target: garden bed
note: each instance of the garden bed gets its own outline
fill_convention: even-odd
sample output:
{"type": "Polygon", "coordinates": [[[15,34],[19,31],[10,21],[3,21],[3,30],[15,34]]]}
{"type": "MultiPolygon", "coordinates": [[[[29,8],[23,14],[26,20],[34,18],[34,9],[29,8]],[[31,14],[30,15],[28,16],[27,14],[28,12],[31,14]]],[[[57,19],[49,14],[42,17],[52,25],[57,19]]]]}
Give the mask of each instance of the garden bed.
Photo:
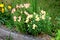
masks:
{"type": "Polygon", "coordinates": [[[14,40],[50,40],[50,36],[46,35],[45,36],[41,38],[41,36],[39,37],[35,37],[27,35],[21,34],[20,34],[13,32],[9,31],[8,29],[3,27],[2,25],[0,28],[0,37],[4,37],[3,38],[7,36],[11,36],[13,39],[14,40]]]}
{"type": "Polygon", "coordinates": [[[0,0],[0,24],[2,24],[6,26],[1,26],[0,28],[0,32],[1,36],[4,36],[2,37],[7,36],[12,36],[14,40],[16,39],[17,40],[23,40],[21,39],[26,40],[24,39],[29,40],[27,39],[31,40],[35,39],[33,40],[39,40],[40,39],[45,40],[46,39],[47,40],[51,37],[47,36],[50,35],[50,36],[55,38],[56,40],[60,40],[60,8],[59,4],[60,6],[60,1],[58,0],[52,0],[54,1],[50,0],[17,0],[13,1],[15,0],[8,0],[10,1],[6,0],[2,1],[4,0],[0,0]]]}

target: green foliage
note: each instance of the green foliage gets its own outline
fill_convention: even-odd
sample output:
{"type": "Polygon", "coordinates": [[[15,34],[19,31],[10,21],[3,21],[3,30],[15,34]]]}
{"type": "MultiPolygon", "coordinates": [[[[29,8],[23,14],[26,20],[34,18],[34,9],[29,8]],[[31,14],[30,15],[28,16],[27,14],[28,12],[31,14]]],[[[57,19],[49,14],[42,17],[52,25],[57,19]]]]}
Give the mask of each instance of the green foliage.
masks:
{"type": "Polygon", "coordinates": [[[57,34],[56,32],[56,37],[55,38],[56,40],[60,40],[60,30],[58,30],[57,34]]]}
{"type": "Polygon", "coordinates": [[[60,14],[60,5],[59,7],[60,3],[59,5],[60,1],[58,0],[52,0],[54,1],[50,0],[11,0],[13,1],[10,0],[10,2],[7,0],[7,4],[6,5],[6,0],[2,3],[4,3],[6,7],[5,8],[5,13],[1,14],[3,13],[0,13],[0,23],[5,24],[7,27],[11,29],[15,28],[15,30],[19,32],[26,33],[33,35],[37,35],[42,32],[47,34],[52,35],[53,31],[56,32],[58,28],[59,29],[60,29],[59,25],[60,27],[60,16],[59,18],[60,14]],[[20,4],[24,5],[26,3],[30,3],[30,7],[28,8],[22,7],[24,8],[16,8],[17,3],[19,6],[20,4]],[[29,22],[27,23],[25,22],[27,18],[27,15],[24,13],[25,11],[29,13],[27,14],[33,15],[33,18],[29,19],[29,22]],[[41,10],[45,10],[46,11],[46,15],[44,21],[41,17],[40,19],[41,15],[42,17],[41,10]],[[12,7],[12,9],[15,8],[16,11],[13,13],[11,13],[12,10],[8,10],[7,7],[9,5],[13,6],[12,7]],[[35,19],[36,15],[38,15],[37,19],[39,17],[40,20],[38,21],[35,20],[36,18],[35,19]],[[14,18],[15,15],[17,17],[16,20],[15,22],[13,18],[14,18]],[[20,19],[18,17],[21,16],[21,18],[20,23],[18,20],[20,19]],[[37,27],[33,28],[33,26],[34,25],[37,27]],[[49,17],[51,17],[51,20],[49,20],[49,17]],[[21,12],[22,10],[22,14],[21,12]],[[37,14],[34,14],[35,13],[37,14]]]}
{"type": "MultiPolygon", "coordinates": [[[[20,14],[22,13],[19,14],[19,10],[17,10],[13,15],[12,13],[12,17],[16,16],[17,17],[21,16],[22,17],[20,23],[19,21],[18,23],[18,18],[16,19],[17,21],[14,22],[14,24],[16,28],[16,30],[21,32],[26,33],[26,32],[32,35],[37,35],[42,32],[49,34],[53,33],[50,31],[52,30],[51,27],[51,23],[49,19],[50,16],[49,16],[47,12],[46,18],[47,19],[43,20],[40,18],[39,19],[41,20],[37,22],[35,19],[35,17],[36,15],[40,17],[41,15],[42,14],[38,13],[34,14],[34,12],[28,12],[30,11],[25,9],[24,11],[27,11],[28,13],[33,15],[33,18],[28,20],[31,20],[27,23],[25,23],[25,21],[27,17],[24,13],[20,14]],[[37,25],[36,29],[33,29],[33,24],[36,24],[37,25]]],[[[20,11],[21,11],[21,10],[20,9],[20,11]]],[[[23,11],[23,10],[22,9],[22,11],[23,11]]]]}

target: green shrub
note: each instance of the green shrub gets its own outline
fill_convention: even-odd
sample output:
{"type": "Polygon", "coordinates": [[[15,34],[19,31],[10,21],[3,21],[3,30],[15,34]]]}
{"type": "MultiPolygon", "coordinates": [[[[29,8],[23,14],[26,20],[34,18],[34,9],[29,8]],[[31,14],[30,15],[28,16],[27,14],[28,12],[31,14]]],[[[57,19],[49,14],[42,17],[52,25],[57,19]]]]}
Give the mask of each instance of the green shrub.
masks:
{"type": "MultiPolygon", "coordinates": [[[[18,9],[12,14],[12,18],[16,17],[15,18],[17,19],[14,21],[14,24],[16,28],[16,30],[24,33],[28,33],[32,35],[37,35],[42,32],[44,33],[51,34],[52,33],[51,29],[52,31],[51,20],[49,19],[50,17],[50,15],[46,12],[44,10],[40,10],[43,11],[47,14],[46,15],[44,14],[44,13],[42,14],[41,12],[40,13],[36,13],[33,11],[31,12],[30,8],[34,8],[31,6],[27,9],[23,8],[18,9]],[[42,15],[44,15],[46,16],[44,17],[46,18],[41,19],[43,18],[40,17],[42,17],[42,15]],[[28,16],[24,13],[28,13],[29,15],[28,16]],[[20,21],[18,21],[19,19],[19,17],[21,17],[20,21]],[[33,28],[33,26],[36,26],[36,28],[33,28]],[[23,11],[22,12],[22,13],[19,12],[23,11]],[[29,17],[29,18],[28,19],[28,17],[29,17]]],[[[14,20],[15,19],[13,19],[13,20],[14,20]]]]}

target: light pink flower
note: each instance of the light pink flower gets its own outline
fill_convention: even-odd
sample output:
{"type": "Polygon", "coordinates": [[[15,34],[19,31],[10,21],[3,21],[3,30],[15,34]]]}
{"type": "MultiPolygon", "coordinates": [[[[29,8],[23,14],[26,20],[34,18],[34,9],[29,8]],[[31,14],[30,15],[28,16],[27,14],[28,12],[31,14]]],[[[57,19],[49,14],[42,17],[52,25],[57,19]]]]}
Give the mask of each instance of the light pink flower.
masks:
{"type": "Polygon", "coordinates": [[[12,13],[14,13],[16,10],[14,7],[11,12],[12,13]]]}
{"type": "Polygon", "coordinates": [[[19,5],[17,3],[16,8],[19,8],[19,5]]]}
{"type": "Polygon", "coordinates": [[[13,18],[15,22],[17,17],[15,15],[13,18]]]}
{"type": "Polygon", "coordinates": [[[25,9],[26,8],[29,8],[30,4],[31,3],[28,3],[24,4],[25,9]]]}

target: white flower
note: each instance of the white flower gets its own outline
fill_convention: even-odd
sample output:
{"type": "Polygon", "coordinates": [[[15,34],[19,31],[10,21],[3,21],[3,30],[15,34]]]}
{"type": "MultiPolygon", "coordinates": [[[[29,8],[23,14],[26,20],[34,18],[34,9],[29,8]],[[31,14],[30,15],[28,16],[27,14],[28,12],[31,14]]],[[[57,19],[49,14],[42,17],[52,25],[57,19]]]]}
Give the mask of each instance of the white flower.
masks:
{"type": "Polygon", "coordinates": [[[30,18],[28,15],[25,22],[28,23],[29,22],[29,18],[30,18]]]}
{"type": "Polygon", "coordinates": [[[42,15],[41,19],[42,17],[43,21],[45,19],[45,15],[42,15]]]}
{"type": "Polygon", "coordinates": [[[44,15],[47,13],[43,10],[41,10],[41,13],[44,15]]]}
{"type": "Polygon", "coordinates": [[[28,15],[26,19],[29,19],[29,17],[28,15]]]}
{"type": "Polygon", "coordinates": [[[25,22],[28,23],[29,22],[29,18],[28,15],[25,22]]]}
{"type": "Polygon", "coordinates": [[[29,15],[27,11],[24,11],[25,15],[29,16],[27,15],[29,15]]]}
{"type": "Polygon", "coordinates": [[[18,21],[19,23],[21,20],[21,16],[17,17],[19,18],[18,21]]]}
{"type": "Polygon", "coordinates": [[[17,9],[13,8],[11,13],[14,13],[16,10],[17,9]]]}
{"type": "Polygon", "coordinates": [[[38,17],[34,20],[39,21],[40,21],[40,18],[38,17]]]}
{"type": "Polygon", "coordinates": [[[31,14],[29,15],[28,16],[29,19],[33,18],[33,15],[31,14]]]}
{"type": "Polygon", "coordinates": [[[35,20],[37,21],[41,20],[40,19],[38,15],[36,13],[35,20]]]}
{"type": "Polygon", "coordinates": [[[25,9],[26,8],[29,8],[30,4],[31,3],[28,3],[24,4],[25,9]]]}
{"type": "Polygon", "coordinates": [[[33,28],[31,29],[34,29],[38,26],[35,24],[33,24],[33,28]]]}
{"type": "Polygon", "coordinates": [[[41,17],[44,21],[46,13],[44,10],[41,10],[41,14],[43,15],[41,17]]]}
{"type": "Polygon", "coordinates": [[[13,18],[15,22],[17,17],[15,15],[13,18]]]}
{"type": "Polygon", "coordinates": [[[28,23],[29,21],[29,19],[25,19],[27,20],[24,22],[28,23]]]}
{"type": "Polygon", "coordinates": [[[32,17],[33,19],[33,15],[28,15],[26,19],[27,20],[31,19],[32,17]]]}
{"type": "Polygon", "coordinates": [[[25,5],[21,4],[20,3],[19,8],[23,8],[24,6],[25,5]]]}
{"type": "Polygon", "coordinates": [[[30,18],[33,18],[33,15],[30,15],[30,18]]]}

